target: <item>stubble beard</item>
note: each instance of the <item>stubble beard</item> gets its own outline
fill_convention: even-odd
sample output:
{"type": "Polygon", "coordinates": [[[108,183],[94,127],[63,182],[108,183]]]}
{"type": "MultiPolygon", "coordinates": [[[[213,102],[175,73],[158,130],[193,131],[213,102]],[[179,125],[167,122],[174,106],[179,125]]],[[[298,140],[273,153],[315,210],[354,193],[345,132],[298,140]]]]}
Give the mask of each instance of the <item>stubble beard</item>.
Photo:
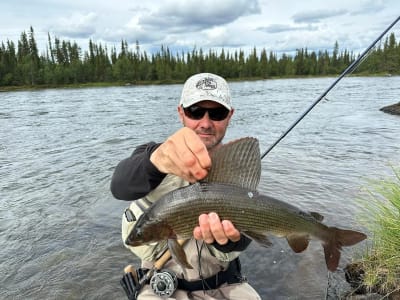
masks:
{"type": "Polygon", "coordinates": [[[210,152],[219,145],[221,144],[223,137],[217,137],[214,133],[214,132],[202,130],[203,131],[196,131],[196,132],[198,135],[203,134],[211,134],[211,136],[207,138],[200,137],[209,152],[210,152]]]}

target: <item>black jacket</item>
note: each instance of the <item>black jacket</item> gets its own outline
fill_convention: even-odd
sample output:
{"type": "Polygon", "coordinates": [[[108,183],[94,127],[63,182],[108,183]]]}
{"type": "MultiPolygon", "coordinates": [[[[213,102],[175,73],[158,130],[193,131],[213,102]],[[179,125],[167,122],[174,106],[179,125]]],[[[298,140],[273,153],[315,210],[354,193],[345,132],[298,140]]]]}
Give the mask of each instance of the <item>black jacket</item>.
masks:
{"type": "Polygon", "coordinates": [[[150,191],[154,189],[159,185],[166,175],[166,174],[159,172],[157,168],[150,162],[150,157],[152,153],[160,144],[150,142],[150,143],[139,146],[134,151],[131,156],[121,161],[117,166],[114,172],[111,182],[111,191],[114,197],[121,200],[135,200],[147,195],[150,191]]]}

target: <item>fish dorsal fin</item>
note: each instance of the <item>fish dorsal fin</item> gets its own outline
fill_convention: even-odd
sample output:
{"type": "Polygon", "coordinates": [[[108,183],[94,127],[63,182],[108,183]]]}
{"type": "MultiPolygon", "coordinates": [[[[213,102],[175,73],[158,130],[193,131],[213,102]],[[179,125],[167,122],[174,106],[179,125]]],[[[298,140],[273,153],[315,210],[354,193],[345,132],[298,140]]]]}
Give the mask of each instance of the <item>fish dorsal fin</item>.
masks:
{"type": "Polygon", "coordinates": [[[223,145],[211,153],[212,167],[205,181],[219,183],[230,184],[253,190],[256,190],[258,184],[260,179],[261,171],[261,160],[260,156],[259,143],[256,138],[246,137],[228,143],[223,145]]]}

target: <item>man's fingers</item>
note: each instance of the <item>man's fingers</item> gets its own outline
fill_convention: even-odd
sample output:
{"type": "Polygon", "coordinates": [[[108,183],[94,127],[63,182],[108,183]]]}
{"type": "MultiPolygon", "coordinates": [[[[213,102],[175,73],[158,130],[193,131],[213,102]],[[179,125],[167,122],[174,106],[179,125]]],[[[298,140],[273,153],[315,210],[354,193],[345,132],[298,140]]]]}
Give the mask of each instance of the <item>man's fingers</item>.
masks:
{"type": "Polygon", "coordinates": [[[222,222],[222,226],[224,231],[227,238],[233,242],[236,242],[240,240],[241,236],[240,232],[235,228],[231,221],[227,220],[223,220],[222,222]]]}
{"type": "Polygon", "coordinates": [[[214,242],[214,238],[210,229],[209,217],[207,214],[203,214],[199,216],[199,225],[202,235],[203,240],[207,243],[210,244],[214,242]]]}
{"type": "Polygon", "coordinates": [[[209,171],[201,167],[200,163],[194,154],[190,151],[186,151],[181,155],[181,160],[184,166],[181,170],[187,170],[187,174],[185,174],[186,176],[191,177],[195,180],[194,181],[200,180],[207,176],[208,172],[209,171]]]}
{"type": "Polygon", "coordinates": [[[202,231],[201,230],[200,226],[196,226],[193,231],[193,235],[196,240],[200,240],[203,239],[202,231]]]}
{"type": "Polygon", "coordinates": [[[208,151],[205,145],[204,144],[194,131],[190,130],[186,130],[185,133],[184,137],[185,139],[185,143],[188,149],[192,152],[200,166],[203,169],[209,169],[211,166],[211,159],[209,155],[208,151]]]}
{"type": "Polygon", "coordinates": [[[210,229],[214,238],[220,245],[224,245],[229,241],[224,231],[224,229],[221,222],[219,216],[215,213],[213,212],[208,215],[209,219],[210,229]]]}
{"type": "Polygon", "coordinates": [[[229,241],[236,242],[240,240],[241,236],[240,232],[235,228],[231,221],[227,220],[220,221],[218,214],[214,212],[207,214],[203,214],[199,216],[199,226],[194,227],[193,234],[194,238],[198,240],[202,239],[209,244],[215,241],[221,245],[226,245],[229,241]]]}
{"type": "Polygon", "coordinates": [[[160,172],[174,174],[192,183],[206,177],[211,164],[211,160],[204,144],[194,131],[188,128],[182,128],[170,137],[154,151],[150,158],[151,162],[156,166],[160,172]]]}

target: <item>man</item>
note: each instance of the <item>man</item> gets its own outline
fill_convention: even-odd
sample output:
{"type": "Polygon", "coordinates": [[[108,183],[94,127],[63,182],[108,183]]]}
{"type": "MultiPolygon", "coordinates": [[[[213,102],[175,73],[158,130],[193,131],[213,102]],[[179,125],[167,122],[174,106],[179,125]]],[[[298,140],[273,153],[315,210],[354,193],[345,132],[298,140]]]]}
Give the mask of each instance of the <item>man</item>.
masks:
{"type": "MultiPolygon", "coordinates": [[[[220,146],[234,111],[231,102],[229,86],[222,77],[209,73],[200,73],[189,78],[184,84],[177,115],[184,126],[161,144],[152,142],[138,147],[130,157],[120,162],[116,168],[111,183],[111,191],[116,198],[126,200],[134,200],[122,218],[122,236],[124,241],[140,214],[147,207],[167,193],[171,191],[202,179],[206,177],[211,166],[210,153],[220,146]]],[[[216,213],[199,215],[199,225],[192,230],[194,238],[185,244],[184,248],[189,262],[195,269],[184,269],[172,259],[164,266],[175,273],[182,281],[170,299],[260,299],[256,291],[241,277],[238,256],[250,243],[250,239],[242,235],[229,220],[221,221],[216,213]]],[[[151,268],[154,262],[166,248],[166,242],[136,247],[127,247],[142,260],[142,268],[151,268]]],[[[147,284],[140,293],[137,299],[159,299],[147,284]]]]}

